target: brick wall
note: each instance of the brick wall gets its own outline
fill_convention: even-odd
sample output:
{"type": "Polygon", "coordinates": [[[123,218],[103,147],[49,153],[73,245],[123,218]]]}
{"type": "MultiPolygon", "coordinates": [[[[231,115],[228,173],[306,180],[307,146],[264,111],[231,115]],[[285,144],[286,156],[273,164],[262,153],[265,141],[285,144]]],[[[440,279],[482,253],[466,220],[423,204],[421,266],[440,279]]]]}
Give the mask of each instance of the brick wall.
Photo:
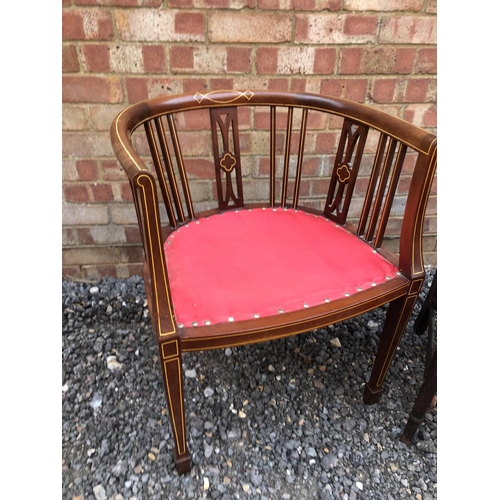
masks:
{"type": "MultiPolygon", "coordinates": [[[[140,273],[142,253],[129,186],[114,157],[109,138],[109,127],[116,114],[128,104],[157,95],[234,88],[306,91],[341,97],[370,104],[436,133],[436,0],[63,0],[62,17],[63,42],[62,47],[63,245],[63,276],[96,278],[106,275],[125,277],[140,273]]],[[[434,186],[429,203],[425,227],[424,252],[426,264],[436,264],[436,190],[434,186]]]]}

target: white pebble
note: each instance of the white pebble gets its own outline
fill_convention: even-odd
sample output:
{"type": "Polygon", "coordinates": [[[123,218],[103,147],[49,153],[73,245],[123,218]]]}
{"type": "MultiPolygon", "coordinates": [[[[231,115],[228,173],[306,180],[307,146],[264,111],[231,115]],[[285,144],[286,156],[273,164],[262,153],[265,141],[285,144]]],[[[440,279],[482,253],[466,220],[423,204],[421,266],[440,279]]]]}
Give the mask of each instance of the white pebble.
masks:
{"type": "Polygon", "coordinates": [[[338,337],[333,338],[335,339],[330,340],[330,343],[332,346],[340,348],[341,346],[340,339],[339,341],[338,337]]]}
{"type": "Polygon", "coordinates": [[[109,356],[106,358],[107,364],[107,368],[112,371],[116,370],[117,369],[121,369],[122,367],[122,363],[118,362],[116,356],[109,356]]]}
{"type": "Polygon", "coordinates": [[[93,487],[93,490],[96,500],[107,500],[106,491],[102,484],[96,485],[98,486],[93,487]]]}

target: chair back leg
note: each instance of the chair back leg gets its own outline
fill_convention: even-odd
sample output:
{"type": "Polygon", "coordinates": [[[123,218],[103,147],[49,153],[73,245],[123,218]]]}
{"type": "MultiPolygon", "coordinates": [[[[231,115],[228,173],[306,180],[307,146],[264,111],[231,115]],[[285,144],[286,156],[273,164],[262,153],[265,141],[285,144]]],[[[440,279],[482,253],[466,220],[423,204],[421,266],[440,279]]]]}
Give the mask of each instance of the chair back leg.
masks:
{"type": "Polygon", "coordinates": [[[434,396],[437,392],[437,350],[435,350],[431,359],[429,366],[429,370],[420,389],[400,440],[407,445],[411,445],[414,436],[419,426],[424,419],[426,413],[430,407],[434,396]]]}
{"type": "Polygon", "coordinates": [[[365,384],[364,395],[364,400],[365,404],[374,404],[378,402],[383,392],[382,385],[389,367],[391,364],[395,353],[405,329],[418,296],[418,293],[410,293],[390,303],[380,340],[369,382],[365,384]]]}

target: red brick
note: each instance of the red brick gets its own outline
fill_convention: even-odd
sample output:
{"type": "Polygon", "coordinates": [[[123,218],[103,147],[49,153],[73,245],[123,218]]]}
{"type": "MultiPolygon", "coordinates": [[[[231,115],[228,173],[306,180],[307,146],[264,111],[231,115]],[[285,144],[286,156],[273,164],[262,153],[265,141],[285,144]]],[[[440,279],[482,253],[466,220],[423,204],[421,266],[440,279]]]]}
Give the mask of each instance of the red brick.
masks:
{"type": "MultiPolygon", "coordinates": [[[[270,124],[270,115],[269,110],[265,109],[261,110],[255,110],[254,118],[255,122],[255,128],[258,130],[269,130],[270,124]]],[[[276,116],[276,130],[287,130],[287,111],[281,108],[278,108],[276,116]]]]}
{"type": "Polygon", "coordinates": [[[424,74],[437,74],[437,50],[434,48],[424,48],[419,50],[415,67],[415,73],[424,74]]]}
{"type": "Polygon", "coordinates": [[[78,242],[76,231],[70,228],[63,228],[62,233],[62,243],[63,247],[68,246],[77,246],[78,242]]]}
{"type": "MultiPolygon", "coordinates": [[[[230,7],[231,6],[231,1],[229,0],[202,0],[203,2],[203,7],[208,8],[219,8],[226,9],[230,7]]],[[[232,2],[234,4],[237,2],[232,2]]]]}
{"type": "Polygon", "coordinates": [[[75,45],[64,45],[62,48],[62,73],[79,72],[80,70],[80,66],[76,49],[75,45]]]}
{"type": "Polygon", "coordinates": [[[272,43],[287,42],[291,41],[293,25],[293,17],[287,14],[263,13],[250,13],[216,12],[209,15],[208,26],[209,38],[211,42],[242,43],[272,43]]]}
{"type": "Polygon", "coordinates": [[[428,0],[427,6],[426,8],[426,12],[432,14],[437,14],[437,0],[428,0]]]}
{"type": "Polygon", "coordinates": [[[104,160],[101,162],[101,166],[103,173],[103,179],[110,181],[123,179],[125,174],[117,160],[104,160]]]}
{"type": "Polygon", "coordinates": [[[85,33],[82,14],[80,12],[70,11],[65,11],[62,15],[62,36],[63,40],[85,40],[85,33]]]}
{"type": "Polygon", "coordinates": [[[304,78],[294,78],[291,83],[291,90],[295,92],[306,92],[307,84],[307,80],[304,78]]]}
{"type": "Polygon", "coordinates": [[[176,115],[176,123],[178,130],[210,130],[211,126],[209,113],[205,110],[194,110],[184,113],[180,113],[176,115]]]}
{"type": "Polygon", "coordinates": [[[214,78],[210,80],[210,88],[213,90],[231,90],[235,88],[234,81],[232,78],[214,78]]]}
{"type": "Polygon", "coordinates": [[[109,13],[102,13],[102,16],[98,20],[98,28],[96,34],[88,35],[91,38],[102,40],[109,40],[114,38],[113,26],[111,16],[109,13]]]}
{"type": "Polygon", "coordinates": [[[312,195],[321,195],[325,196],[328,192],[330,183],[330,179],[322,178],[321,179],[317,179],[313,182],[312,183],[312,195]]]}
{"type": "Polygon", "coordinates": [[[424,113],[423,122],[423,126],[426,127],[436,127],[437,125],[437,106],[438,105],[434,104],[428,108],[424,113]]]}
{"type": "Polygon", "coordinates": [[[125,235],[127,243],[142,243],[140,231],[138,227],[125,227],[125,235]]]}
{"type": "Polygon", "coordinates": [[[188,34],[203,35],[205,30],[204,25],[204,15],[201,13],[179,12],[175,14],[174,28],[176,33],[184,34],[188,34]]]}
{"type": "Polygon", "coordinates": [[[226,74],[226,48],[212,44],[207,46],[199,45],[192,47],[172,47],[171,58],[171,68],[177,73],[184,73],[193,74],[191,73],[206,74],[217,73],[222,74],[226,74]],[[179,51],[173,49],[192,49],[192,59],[186,50],[188,62],[183,64],[182,59],[179,55],[179,51]]]}
{"type": "Polygon", "coordinates": [[[276,10],[278,10],[283,7],[280,4],[280,0],[258,0],[258,7],[261,9],[276,10]]]}
{"type": "Polygon", "coordinates": [[[248,73],[251,71],[251,49],[247,48],[230,47],[226,49],[227,51],[227,72],[248,73]]]}
{"type": "Polygon", "coordinates": [[[376,35],[377,28],[378,24],[378,16],[360,15],[350,15],[346,17],[344,25],[344,33],[348,35],[376,35]]]}
{"type": "Polygon", "coordinates": [[[76,228],[76,232],[78,239],[80,245],[93,245],[95,242],[89,228],[76,228]]]}
{"type": "Polygon", "coordinates": [[[437,126],[437,108],[435,104],[409,104],[405,110],[403,118],[408,121],[418,126],[422,127],[426,127],[433,128],[437,126]]]}
{"type": "Polygon", "coordinates": [[[63,40],[109,40],[113,38],[113,28],[111,15],[109,11],[93,10],[83,10],[79,11],[67,11],[63,12],[62,21],[62,30],[63,40]]]}
{"type": "Polygon", "coordinates": [[[182,92],[191,92],[195,93],[198,92],[202,93],[208,89],[207,80],[202,78],[184,78],[182,81],[182,92]]]}
{"type": "Polygon", "coordinates": [[[405,97],[405,102],[425,102],[427,97],[427,93],[429,86],[429,79],[411,79],[407,81],[407,85],[405,97]]]}
{"type": "Polygon", "coordinates": [[[336,54],[336,50],[332,48],[315,48],[314,67],[314,74],[319,74],[324,75],[333,73],[335,66],[336,54]]]}
{"type": "Polygon", "coordinates": [[[399,44],[403,43],[422,44],[436,44],[436,17],[410,16],[383,16],[381,20],[379,39],[380,43],[386,43],[399,44]]]}
{"type": "Polygon", "coordinates": [[[331,11],[340,10],[342,4],[342,0],[291,0],[291,9],[296,10],[322,10],[326,9],[331,11]]]}
{"type": "Polygon", "coordinates": [[[142,46],[144,72],[149,73],[162,73],[166,71],[166,61],[165,50],[163,46],[142,46]]]}
{"type": "Polygon", "coordinates": [[[201,42],[205,41],[205,31],[202,23],[199,21],[204,19],[202,13],[177,12],[171,9],[127,9],[121,10],[115,9],[115,15],[116,29],[121,40],[130,41],[163,42],[191,42],[196,41],[201,42]]]}
{"type": "Polygon", "coordinates": [[[87,111],[85,107],[79,106],[74,106],[64,105],[62,109],[62,127],[63,131],[70,130],[87,130],[89,125],[88,120],[87,111]]]}
{"type": "Polygon", "coordinates": [[[340,63],[339,74],[360,74],[361,63],[363,54],[363,49],[355,47],[357,48],[347,48],[341,49],[340,56],[340,63]]]}
{"type": "Polygon", "coordinates": [[[87,181],[96,180],[98,177],[98,170],[97,161],[93,160],[76,160],[76,168],[78,175],[79,180],[83,181],[87,181]]]}
{"type": "Polygon", "coordinates": [[[315,157],[309,158],[304,158],[303,163],[302,174],[306,176],[319,176],[321,172],[321,158],[315,157]]]}
{"type": "Polygon", "coordinates": [[[279,91],[287,91],[288,89],[288,80],[284,78],[272,78],[268,80],[268,90],[279,91]]]}
{"type": "Polygon", "coordinates": [[[88,72],[97,72],[102,73],[110,71],[110,62],[109,47],[105,45],[93,45],[87,44],[82,47],[82,51],[84,58],[86,68],[88,72]]]}
{"type": "Polygon", "coordinates": [[[275,74],[277,70],[278,64],[278,48],[272,47],[261,47],[257,49],[256,61],[256,65],[257,73],[262,74],[275,74]]]}
{"type": "Polygon", "coordinates": [[[128,100],[130,104],[144,100],[148,98],[148,93],[147,78],[126,78],[126,85],[128,100]]]}
{"type": "Polygon", "coordinates": [[[86,185],[78,184],[69,184],[63,186],[64,198],[66,202],[73,203],[88,203],[90,200],[88,190],[86,185]]]}
{"type": "Polygon", "coordinates": [[[62,153],[63,158],[79,157],[80,158],[114,157],[114,153],[109,138],[109,132],[85,132],[87,133],[76,132],[72,133],[68,132],[62,135],[62,153]]]}
{"type": "Polygon", "coordinates": [[[90,103],[107,102],[113,103],[122,102],[124,98],[122,85],[120,79],[115,77],[72,76],[63,76],[62,87],[62,92],[63,102],[86,102],[90,103]]]}
{"type": "Polygon", "coordinates": [[[193,0],[169,0],[168,3],[168,7],[171,8],[186,8],[193,7],[193,0]]]}
{"type": "Polygon", "coordinates": [[[133,196],[131,188],[129,183],[128,182],[124,182],[119,184],[119,195],[118,199],[125,202],[133,202],[133,196]]]}
{"type": "Polygon", "coordinates": [[[325,94],[358,102],[364,102],[366,95],[368,81],[365,79],[324,79],[321,84],[321,94],[325,94]]]}
{"type": "Polygon", "coordinates": [[[318,133],[317,136],[316,143],[315,152],[320,154],[331,153],[334,151],[337,145],[337,134],[332,132],[327,132],[325,133],[318,133]]]}
{"type": "Polygon", "coordinates": [[[95,183],[91,185],[91,189],[93,196],[94,202],[107,202],[114,201],[112,186],[108,184],[95,183]]]}
{"type": "Polygon", "coordinates": [[[344,0],[344,7],[346,10],[357,11],[408,11],[419,12],[423,6],[424,0],[344,0]]]}
{"type": "Polygon", "coordinates": [[[210,179],[214,178],[215,170],[213,162],[205,159],[201,159],[186,159],[185,162],[186,170],[188,174],[197,178],[206,179],[210,179]]]}
{"type": "Polygon", "coordinates": [[[108,6],[109,5],[125,7],[133,7],[140,6],[139,0],[110,0],[112,1],[106,0],[74,0],[75,5],[104,5],[108,6]]]}
{"type": "Polygon", "coordinates": [[[396,52],[396,59],[394,67],[394,72],[400,74],[409,74],[413,72],[413,67],[416,53],[416,49],[410,48],[399,48],[396,52]]]}
{"type": "Polygon", "coordinates": [[[375,102],[384,103],[391,103],[394,101],[394,97],[396,86],[396,79],[378,79],[374,81],[373,87],[372,96],[375,102]]]}
{"type": "Polygon", "coordinates": [[[194,69],[194,48],[185,46],[175,46],[170,48],[170,66],[172,71],[183,69],[194,69]]]}
{"type": "Polygon", "coordinates": [[[375,16],[369,16],[366,21],[364,16],[355,16],[340,14],[333,14],[317,13],[315,14],[301,14],[296,16],[296,27],[295,42],[309,44],[337,44],[360,43],[374,43],[376,40],[376,30],[374,27],[375,16]]]}
{"type": "Polygon", "coordinates": [[[91,120],[96,130],[109,131],[111,124],[113,120],[123,109],[123,104],[110,105],[100,105],[96,105],[90,106],[90,114],[91,120]]]}

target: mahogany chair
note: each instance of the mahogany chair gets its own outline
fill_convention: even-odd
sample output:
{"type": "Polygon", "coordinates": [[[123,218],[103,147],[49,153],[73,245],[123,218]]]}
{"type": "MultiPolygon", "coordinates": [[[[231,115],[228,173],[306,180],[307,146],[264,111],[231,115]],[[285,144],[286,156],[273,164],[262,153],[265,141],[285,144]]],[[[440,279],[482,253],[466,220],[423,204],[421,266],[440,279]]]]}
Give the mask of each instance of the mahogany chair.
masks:
{"type": "Polygon", "coordinates": [[[408,446],[410,446],[418,428],[423,421],[426,413],[431,408],[433,401],[437,393],[437,346],[435,345],[436,329],[437,301],[437,272],[436,270],[432,283],[413,326],[414,332],[420,335],[428,330],[426,363],[423,380],[401,437],[401,441],[408,446]]]}
{"type": "Polygon", "coordinates": [[[238,346],[298,334],[344,320],[390,303],[370,379],[363,390],[366,405],[379,401],[385,377],[425,277],[422,253],[424,216],[436,166],[436,136],[426,131],[373,108],[349,101],[302,93],[229,90],[161,97],[133,104],[118,115],[111,126],[111,141],[116,154],[130,181],[145,253],[144,275],[150,312],[158,348],[175,443],[174,456],[179,474],[190,470],[191,460],[186,439],[182,367],[182,352],[238,346]],[[387,247],[386,230],[396,234],[398,246],[393,253],[387,247]]]}

